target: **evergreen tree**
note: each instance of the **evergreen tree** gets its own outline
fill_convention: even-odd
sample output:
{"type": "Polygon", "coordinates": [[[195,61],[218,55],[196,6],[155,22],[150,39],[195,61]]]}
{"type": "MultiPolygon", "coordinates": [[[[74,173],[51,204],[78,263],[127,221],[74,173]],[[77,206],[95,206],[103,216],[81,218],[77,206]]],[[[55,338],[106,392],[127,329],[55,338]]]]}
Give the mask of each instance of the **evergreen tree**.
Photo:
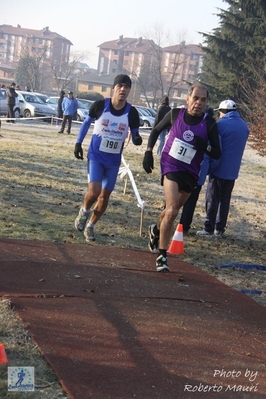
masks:
{"type": "Polygon", "coordinates": [[[218,102],[226,98],[233,98],[238,104],[242,104],[242,108],[247,116],[249,111],[252,111],[251,107],[252,103],[247,88],[253,88],[253,91],[258,88],[258,76],[261,76],[266,57],[266,0],[225,0],[229,5],[228,10],[219,9],[220,26],[210,34],[201,33],[204,37],[204,44],[202,47],[206,54],[202,70],[201,81],[209,87],[213,99],[218,102]]]}

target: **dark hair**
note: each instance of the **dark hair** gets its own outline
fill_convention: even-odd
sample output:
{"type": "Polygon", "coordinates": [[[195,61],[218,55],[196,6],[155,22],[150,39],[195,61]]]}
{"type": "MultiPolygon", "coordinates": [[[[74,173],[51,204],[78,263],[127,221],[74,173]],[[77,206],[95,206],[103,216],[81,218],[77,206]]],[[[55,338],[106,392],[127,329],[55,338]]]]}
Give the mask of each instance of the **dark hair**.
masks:
{"type": "Polygon", "coordinates": [[[168,96],[164,96],[161,100],[161,104],[164,104],[169,105],[169,97],[168,96]]]}
{"type": "Polygon", "coordinates": [[[188,92],[189,96],[190,96],[195,88],[200,88],[205,90],[206,91],[206,95],[207,99],[209,96],[209,92],[206,86],[197,83],[195,84],[190,87],[188,92]]]}

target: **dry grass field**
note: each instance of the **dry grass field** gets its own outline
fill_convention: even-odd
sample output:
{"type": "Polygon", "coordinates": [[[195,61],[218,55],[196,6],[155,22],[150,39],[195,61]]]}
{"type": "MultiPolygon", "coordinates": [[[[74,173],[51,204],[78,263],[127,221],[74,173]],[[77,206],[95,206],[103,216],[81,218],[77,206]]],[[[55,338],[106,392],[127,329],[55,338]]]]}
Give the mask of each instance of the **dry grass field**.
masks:
{"type": "MultiPolygon", "coordinates": [[[[107,210],[95,228],[97,242],[90,244],[86,243],[84,237],[74,229],[74,220],[77,214],[87,187],[86,162],[75,159],[73,152],[78,126],[73,126],[71,135],[57,134],[58,127],[44,123],[24,122],[20,121],[14,125],[3,122],[0,131],[0,237],[15,239],[36,239],[50,241],[81,243],[85,245],[102,245],[111,246],[147,249],[148,226],[157,220],[163,204],[162,188],[159,183],[159,158],[155,156],[155,172],[148,176],[142,169],[142,160],[148,136],[143,134],[144,142],[141,147],[136,147],[129,143],[124,150],[124,157],[133,174],[139,194],[144,203],[143,219],[141,222],[141,210],[137,205],[137,198],[129,180],[124,194],[125,181],[119,177],[107,210]]],[[[243,269],[235,267],[219,268],[220,264],[249,264],[266,265],[265,245],[266,231],[266,159],[259,156],[247,145],[243,160],[240,175],[235,185],[225,238],[220,239],[197,237],[196,231],[203,228],[204,216],[204,187],[200,195],[190,235],[184,237],[185,252],[182,259],[195,265],[235,289],[261,291],[261,294],[251,295],[254,300],[266,306],[266,272],[254,269],[243,269]]],[[[0,341],[8,344],[10,365],[18,365],[22,359],[35,366],[44,381],[35,381],[39,388],[33,393],[23,393],[6,396],[6,383],[4,371],[0,369],[0,398],[66,398],[52,371],[39,354],[38,350],[31,341],[26,329],[11,311],[6,300],[0,302],[0,341]]],[[[88,134],[82,148],[86,150],[91,139],[88,134]]]]}

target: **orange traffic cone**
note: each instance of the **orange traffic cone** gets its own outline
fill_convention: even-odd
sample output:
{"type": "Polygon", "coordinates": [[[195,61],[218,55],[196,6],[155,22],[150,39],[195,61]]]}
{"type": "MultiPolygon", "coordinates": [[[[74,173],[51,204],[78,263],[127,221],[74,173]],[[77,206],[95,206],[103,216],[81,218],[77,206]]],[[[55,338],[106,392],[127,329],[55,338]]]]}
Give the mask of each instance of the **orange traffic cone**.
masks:
{"type": "Polygon", "coordinates": [[[175,254],[179,255],[184,254],[183,232],[183,226],[182,224],[178,224],[171,243],[169,247],[167,252],[171,254],[175,254]]]}
{"type": "Polygon", "coordinates": [[[4,364],[8,363],[8,361],[5,350],[4,345],[5,344],[0,344],[0,364],[4,364]]]}

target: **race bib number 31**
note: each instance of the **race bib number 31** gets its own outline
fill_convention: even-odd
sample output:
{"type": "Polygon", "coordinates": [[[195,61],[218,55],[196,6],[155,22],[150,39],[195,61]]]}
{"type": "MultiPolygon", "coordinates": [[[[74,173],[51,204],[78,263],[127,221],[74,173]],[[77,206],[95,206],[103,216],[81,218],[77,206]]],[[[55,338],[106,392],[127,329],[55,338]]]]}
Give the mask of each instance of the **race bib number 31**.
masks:
{"type": "Polygon", "coordinates": [[[121,152],[122,145],[124,141],[123,139],[115,139],[108,137],[102,137],[100,148],[99,147],[100,151],[108,153],[117,154],[121,152]]]}
{"type": "Polygon", "coordinates": [[[173,142],[170,150],[169,155],[176,159],[185,163],[190,164],[195,155],[196,151],[191,144],[189,144],[179,139],[175,138],[173,142]]]}

